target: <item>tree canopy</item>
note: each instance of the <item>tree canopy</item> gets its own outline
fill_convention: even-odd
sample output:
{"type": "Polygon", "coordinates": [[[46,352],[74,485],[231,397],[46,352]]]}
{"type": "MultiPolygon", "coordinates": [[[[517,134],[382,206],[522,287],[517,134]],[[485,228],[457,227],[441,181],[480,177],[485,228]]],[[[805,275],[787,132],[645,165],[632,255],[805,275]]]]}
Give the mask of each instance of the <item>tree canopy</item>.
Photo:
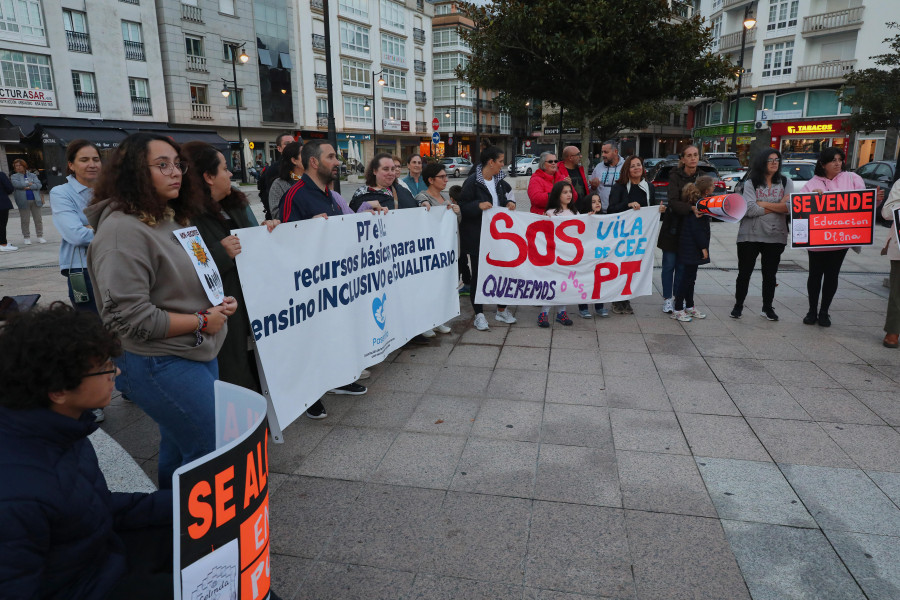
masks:
{"type": "MultiPolygon", "coordinates": [[[[889,69],[869,68],[856,71],[849,75],[841,92],[843,103],[858,109],[849,117],[848,126],[853,130],[866,132],[900,126],[900,33],[884,40],[889,45],[892,52],[871,57],[878,65],[889,69]]],[[[892,29],[900,29],[900,24],[891,22],[886,25],[892,29]]]]}
{"type": "Polygon", "coordinates": [[[503,91],[515,99],[538,98],[563,107],[566,113],[580,120],[584,142],[589,141],[591,128],[599,129],[602,137],[611,136],[625,128],[640,129],[671,110],[666,101],[706,97],[724,97],[728,88],[728,80],[737,77],[730,60],[711,52],[712,34],[698,16],[682,20],[666,0],[495,0],[484,6],[465,5],[464,12],[475,24],[475,29],[461,32],[472,50],[471,60],[461,74],[474,85],[503,91]]]}

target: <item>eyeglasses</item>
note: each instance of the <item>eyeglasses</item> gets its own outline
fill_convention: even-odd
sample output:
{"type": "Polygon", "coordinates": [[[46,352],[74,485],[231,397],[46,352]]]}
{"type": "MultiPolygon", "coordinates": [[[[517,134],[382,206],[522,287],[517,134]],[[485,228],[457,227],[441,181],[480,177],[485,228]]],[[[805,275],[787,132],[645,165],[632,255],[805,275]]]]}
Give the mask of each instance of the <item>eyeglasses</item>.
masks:
{"type": "Polygon", "coordinates": [[[115,364],[111,359],[107,359],[103,365],[104,367],[112,365],[112,369],[105,369],[100,371],[87,373],[83,376],[84,378],[94,376],[111,375],[110,380],[114,380],[118,372],[118,369],[115,364]]]}
{"type": "Polygon", "coordinates": [[[550,164],[556,164],[560,161],[558,160],[546,160],[545,163],[550,164]]]}
{"type": "Polygon", "coordinates": [[[444,175],[439,175],[435,176],[435,178],[444,179],[448,179],[448,175],[446,174],[442,174],[444,175]]]}
{"type": "Polygon", "coordinates": [[[767,163],[772,164],[777,164],[781,162],[781,160],[777,158],[769,158],[771,159],[767,159],[767,163]]]}
{"type": "Polygon", "coordinates": [[[163,162],[147,165],[157,167],[162,175],[167,176],[172,175],[174,169],[178,169],[183,174],[187,172],[189,166],[187,162],[178,162],[174,163],[163,162]]]}

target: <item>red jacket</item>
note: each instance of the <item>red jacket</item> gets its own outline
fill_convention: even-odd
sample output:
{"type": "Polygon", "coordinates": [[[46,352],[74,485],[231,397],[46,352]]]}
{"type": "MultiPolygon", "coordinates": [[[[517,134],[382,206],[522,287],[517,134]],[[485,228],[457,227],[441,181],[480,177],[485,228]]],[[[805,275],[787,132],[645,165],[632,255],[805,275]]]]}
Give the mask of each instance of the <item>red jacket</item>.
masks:
{"type": "Polygon", "coordinates": [[[543,216],[546,210],[550,193],[554,184],[563,178],[559,178],[559,170],[555,176],[548,175],[545,171],[538,169],[531,177],[528,187],[527,192],[531,205],[530,212],[543,216]]]}

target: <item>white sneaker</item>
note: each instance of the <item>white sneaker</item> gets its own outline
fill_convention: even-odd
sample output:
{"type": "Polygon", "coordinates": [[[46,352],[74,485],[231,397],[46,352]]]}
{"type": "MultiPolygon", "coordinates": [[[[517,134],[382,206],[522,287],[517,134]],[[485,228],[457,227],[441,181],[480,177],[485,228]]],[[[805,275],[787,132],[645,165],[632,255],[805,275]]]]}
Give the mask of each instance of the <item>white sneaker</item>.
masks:
{"type": "Polygon", "coordinates": [[[24,241],[24,245],[31,245],[31,241],[30,238],[25,238],[24,241]]]}
{"type": "Polygon", "coordinates": [[[422,337],[429,338],[435,337],[435,335],[436,335],[434,331],[430,329],[427,329],[421,333],[422,337]]]}
{"type": "Polygon", "coordinates": [[[672,298],[666,298],[663,305],[662,312],[670,314],[674,311],[674,304],[672,298]]]}
{"type": "Polygon", "coordinates": [[[37,240],[40,244],[44,244],[48,242],[47,241],[46,239],[42,237],[38,237],[37,240]]]}
{"type": "Polygon", "coordinates": [[[9,252],[18,250],[18,247],[16,247],[10,244],[8,244],[0,246],[0,252],[9,252]]]}
{"type": "Polygon", "coordinates": [[[693,318],[701,319],[705,319],[707,315],[697,311],[695,307],[686,308],[684,312],[693,318]]]}
{"type": "Polygon", "coordinates": [[[670,318],[683,322],[688,322],[692,321],[692,317],[685,311],[673,311],[670,316],[670,318]]]}
{"type": "Polygon", "coordinates": [[[435,331],[439,333],[446,334],[451,333],[451,328],[447,326],[442,324],[434,328],[434,332],[435,331]]]}
{"type": "Polygon", "coordinates": [[[482,331],[489,331],[489,326],[487,320],[483,314],[484,313],[478,313],[475,317],[474,321],[474,325],[477,330],[482,331]]]}
{"type": "Polygon", "coordinates": [[[509,324],[513,324],[517,322],[517,320],[511,313],[508,308],[507,310],[501,311],[497,311],[495,318],[498,321],[504,322],[509,324]]]}

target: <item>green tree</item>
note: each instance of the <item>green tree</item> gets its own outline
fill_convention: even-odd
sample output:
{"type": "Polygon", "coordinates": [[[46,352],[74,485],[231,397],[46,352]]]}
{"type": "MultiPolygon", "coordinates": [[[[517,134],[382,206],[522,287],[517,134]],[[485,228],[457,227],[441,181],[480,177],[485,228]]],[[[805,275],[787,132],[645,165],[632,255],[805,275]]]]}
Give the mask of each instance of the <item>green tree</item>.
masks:
{"type": "MultiPolygon", "coordinates": [[[[845,84],[840,93],[843,104],[854,107],[854,111],[844,125],[849,129],[863,132],[900,127],[900,33],[884,40],[892,52],[871,57],[877,65],[885,68],[870,68],[857,71],[848,76],[845,84]]],[[[900,30],[900,23],[889,22],[887,28],[900,30]]],[[[900,175],[900,157],[894,175],[900,175]]]]}
{"type": "Polygon", "coordinates": [[[689,19],[680,18],[676,7],[683,3],[658,0],[496,0],[484,6],[465,5],[463,12],[474,21],[474,29],[461,32],[472,50],[471,60],[461,73],[472,85],[504,91],[512,98],[539,98],[564,108],[566,114],[576,118],[581,125],[583,148],[588,149],[593,127],[603,140],[625,129],[641,129],[672,110],[671,100],[682,101],[698,97],[724,97],[736,73],[730,60],[711,52],[712,34],[697,15],[689,19]]]}

